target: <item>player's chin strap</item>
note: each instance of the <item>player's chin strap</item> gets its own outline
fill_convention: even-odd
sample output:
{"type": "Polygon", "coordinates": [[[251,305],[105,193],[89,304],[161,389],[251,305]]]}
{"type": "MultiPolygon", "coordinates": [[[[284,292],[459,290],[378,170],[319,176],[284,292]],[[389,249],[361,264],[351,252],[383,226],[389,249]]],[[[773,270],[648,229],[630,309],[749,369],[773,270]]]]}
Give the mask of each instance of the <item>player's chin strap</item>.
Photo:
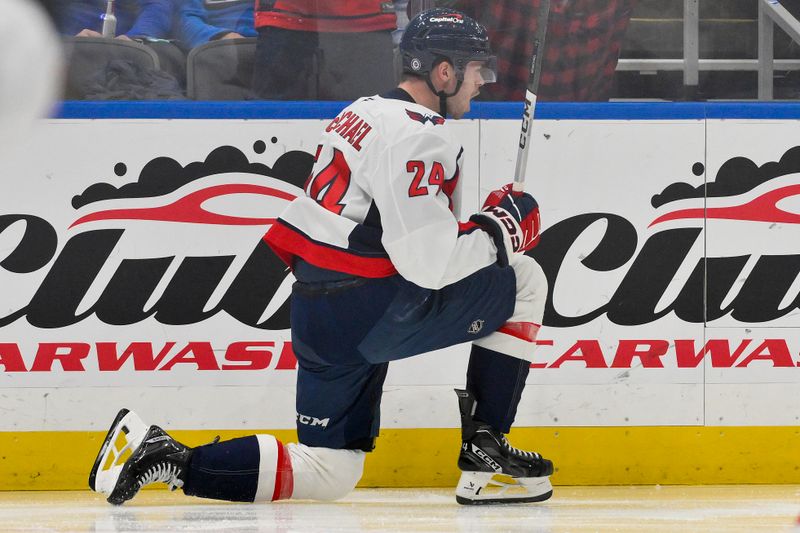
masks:
{"type": "Polygon", "coordinates": [[[434,86],[429,74],[429,76],[426,79],[427,84],[431,91],[439,97],[439,105],[440,115],[445,118],[447,117],[447,98],[451,97],[457,94],[463,82],[461,79],[457,79],[457,84],[454,91],[448,94],[443,89],[437,91],[434,86]]]}

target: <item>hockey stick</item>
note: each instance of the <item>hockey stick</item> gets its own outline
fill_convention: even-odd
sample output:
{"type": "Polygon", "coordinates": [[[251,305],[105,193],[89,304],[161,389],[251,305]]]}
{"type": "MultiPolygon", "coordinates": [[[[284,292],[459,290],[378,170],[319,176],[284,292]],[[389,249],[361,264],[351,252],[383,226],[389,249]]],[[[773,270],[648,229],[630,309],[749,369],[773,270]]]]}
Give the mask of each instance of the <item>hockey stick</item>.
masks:
{"type": "Polygon", "coordinates": [[[530,151],[531,137],[533,126],[533,121],[538,89],[544,56],[543,54],[550,8],[551,0],[542,0],[538,21],[538,25],[535,37],[529,77],[526,92],[514,177],[512,189],[516,192],[524,191],[524,184],[526,176],[528,156],[530,151]]]}

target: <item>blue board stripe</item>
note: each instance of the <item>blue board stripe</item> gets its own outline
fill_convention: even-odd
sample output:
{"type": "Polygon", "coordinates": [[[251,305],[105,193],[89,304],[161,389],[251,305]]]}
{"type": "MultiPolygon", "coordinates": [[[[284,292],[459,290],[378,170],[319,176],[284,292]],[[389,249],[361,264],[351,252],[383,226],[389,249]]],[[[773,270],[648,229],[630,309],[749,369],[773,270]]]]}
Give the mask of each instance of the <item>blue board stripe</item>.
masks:
{"type": "MultiPolygon", "coordinates": [[[[293,101],[289,102],[261,101],[231,102],[158,101],[89,102],[78,101],[63,102],[54,117],[66,119],[329,119],[335,117],[348,102],[293,101]]],[[[783,103],[727,102],[722,103],[684,102],[622,102],[600,103],[559,103],[547,102],[537,104],[535,117],[539,119],[556,120],[676,120],[729,119],[800,119],[800,103],[789,102],[783,103]]],[[[522,103],[494,102],[473,102],[472,111],[464,118],[473,119],[519,119],[522,111],[522,103]]]]}

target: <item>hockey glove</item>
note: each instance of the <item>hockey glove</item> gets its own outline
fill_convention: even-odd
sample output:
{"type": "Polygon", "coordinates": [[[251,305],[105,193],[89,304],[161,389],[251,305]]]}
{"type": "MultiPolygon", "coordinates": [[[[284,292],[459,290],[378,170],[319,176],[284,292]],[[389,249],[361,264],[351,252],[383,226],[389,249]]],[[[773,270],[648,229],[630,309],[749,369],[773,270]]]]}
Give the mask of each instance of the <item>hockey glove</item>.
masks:
{"type": "Polygon", "coordinates": [[[482,226],[493,238],[498,249],[498,258],[502,264],[507,264],[508,260],[507,253],[524,253],[538,245],[540,238],[540,219],[538,203],[529,193],[512,191],[512,185],[509,184],[489,194],[481,212],[472,216],[470,220],[482,226]]]}

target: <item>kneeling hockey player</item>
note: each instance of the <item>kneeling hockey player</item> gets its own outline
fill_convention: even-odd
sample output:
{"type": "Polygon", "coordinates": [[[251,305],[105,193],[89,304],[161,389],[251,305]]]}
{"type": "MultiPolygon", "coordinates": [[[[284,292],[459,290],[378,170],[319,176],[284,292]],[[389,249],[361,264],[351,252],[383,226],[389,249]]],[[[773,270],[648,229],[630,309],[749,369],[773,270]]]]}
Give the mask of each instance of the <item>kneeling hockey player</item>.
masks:
{"type": "Polygon", "coordinates": [[[90,487],[108,495],[108,501],[118,505],[133,497],[143,485],[163,481],[191,495],[233,501],[269,501],[289,498],[328,500],[345,497],[361,478],[365,454],[373,449],[378,432],[381,393],[389,362],[465,342],[472,342],[465,389],[457,391],[462,427],[462,443],[458,464],[462,474],[455,493],[459,504],[534,502],[550,498],[553,464],[537,453],[512,448],[504,434],[510,430],[525,383],[547,293],[546,278],[537,262],[524,254],[539,242],[539,208],[531,194],[512,192],[510,185],[490,194],[481,211],[462,223],[452,213],[452,198],[463,161],[463,150],[445,120],[462,118],[482,86],[495,80],[495,64],[485,28],[459,11],[437,8],[420,13],[406,28],[401,44],[404,74],[397,88],[385,94],[361,98],[346,108],[324,130],[304,195],[291,203],[264,237],[273,251],[290,266],[297,280],[292,289],[291,312],[292,343],[298,360],[296,408],[299,443],[283,444],[270,435],[256,435],[190,448],[177,442],[157,426],[145,426],[134,413],[122,410],[112,426],[90,476],[90,487]],[[130,459],[118,461],[125,451],[114,444],[121,432],[126,436],[130,459]],[[326,424],[303,424],[302,420],[325,420],[326,424]]]}

